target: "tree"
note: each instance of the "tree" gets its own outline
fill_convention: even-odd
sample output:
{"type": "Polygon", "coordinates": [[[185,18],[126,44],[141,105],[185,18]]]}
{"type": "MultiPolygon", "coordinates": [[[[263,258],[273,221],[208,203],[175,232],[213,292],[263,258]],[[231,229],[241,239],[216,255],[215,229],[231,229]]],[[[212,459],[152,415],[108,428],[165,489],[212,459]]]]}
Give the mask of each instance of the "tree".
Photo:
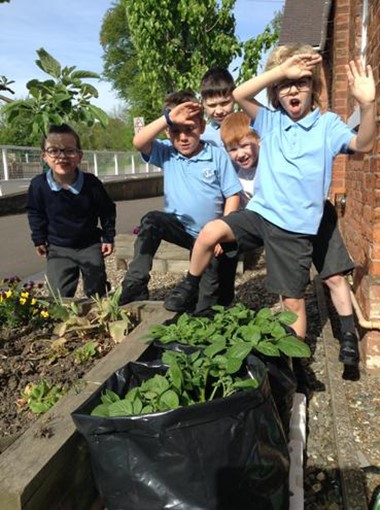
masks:
{"type": "Polygon", "coordinates": [[[132,118],[135,116],[142,116],[148,119],[152,114],[152,108],[149,89],[140,83],[136,66],[136,53],[130,37],[127,21],[125,5],[123,3],[119,3],[112,6],[106,13],[103,19],[100,35],[100,42],[104,51],[103,57],[104,63],[104,67],[103,76],[113,84],[113,88],[118,92],[118,96],[125,101],[128,106],[128,113],[132,118]]]}
{"type": "Polygon", "coordinates": [[[36,61],[37,66],[52,78],[42,81],[35,79],[29,81],[26,86],[30,95],[27,99],[14,101],[5,105],[1,110],[2,115],[10,125],[21,125],[31,132],[32,136],[46,134],[50,123],[59,124],[66,122],[81,124],[92,126],[97,120],[106,127],[108,119],[107,114],[101,109],[91,104],[91,99],[98,97],[98,92],[96,88],[81,80],[91,78],[100,78],[99,74],[88,71],[76,70],[76,66],[64,67],[46,51],[42,48],[36,51],[39,57],[36,61]]]}
{"type": "Polygon", "coordinates": [[[159,113],[164,95],[172,90],[184,88],[198,90],[201,78],[205,71],[212,66],[229,67],[235,57],[244,55],[238,81],[245,79],[256,71],[263,53],[278,40],[278,26],[273,23],[268,25],[262,34],[245,42],[239,41],[235,34],[235,19],[233,13],[236,0],[163,0],[159,2],[152,0],[119,0],[107,13],[102,24],[101,41],[104,50],[105,76],[113,83],[114,87],[129,104],[135,116],[142,115],[149,121],[159,113]]]}
{"type": "Polygon", "coordinates": [[[239,70],[239,74],[237,80],[238,84],[247,80],[257,73],[259,65],[265,53],[277,43],[279,36],[279,32],[283,15],[282,11],[276,13],[274,19],[265,27],[264,31],[255,38],[252,38],[243,43],[243,50],[244,56],[242,64],[239,70]]]}
{"type": "Polygon", "coordinates": [[[121,96],[127,99],[133,111],[149,120],[157,115],[161,108],[163,95],[173,90],[183,88],[198,89],[200,80],[207,68],[213,65],[228,66],[232,59],[240,53],[240,45],[234,33],[235,21],[232,10],[236,0],[181,0],[177,1],[165,0],[158,2],[154,0],[120,0],[107,12],[102,25],[101,42],[105,51],[105,75],[111,80],[121,96]]]}

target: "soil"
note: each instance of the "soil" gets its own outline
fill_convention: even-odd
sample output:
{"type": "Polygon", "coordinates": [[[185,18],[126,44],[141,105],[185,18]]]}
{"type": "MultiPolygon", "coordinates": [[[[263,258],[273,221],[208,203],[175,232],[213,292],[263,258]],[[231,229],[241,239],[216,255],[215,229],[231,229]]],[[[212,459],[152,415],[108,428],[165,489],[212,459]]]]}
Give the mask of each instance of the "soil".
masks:
{"type": "Polygon", "coordinates": [[[38,384],[43,378],[52,386],[62,387],[63,392],[74,386],[95,363],[112,349],[115,343],[110,337],[99,332],[81,335],[70,333],[61,339],[54,335],[51,327],[36,331],[24,326],[6,333],[0,340],[0,357],[1,361],[0,372],[0,439],[9,436],[17,436],[26,430],[40,415],[32,412],[29,408],[27,401],[23,394],[30,383],[38,384]],[[90,341],[96,341],[96,353],[87,360],[80,360],[76,350],[90,341]]]}

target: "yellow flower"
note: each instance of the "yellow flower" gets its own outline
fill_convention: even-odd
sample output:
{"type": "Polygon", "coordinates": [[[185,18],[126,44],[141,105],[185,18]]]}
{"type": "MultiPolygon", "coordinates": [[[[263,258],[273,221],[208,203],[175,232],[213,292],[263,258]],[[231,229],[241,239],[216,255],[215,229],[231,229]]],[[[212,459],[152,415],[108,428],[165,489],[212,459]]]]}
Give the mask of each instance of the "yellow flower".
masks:
{"type": "Polygon", "coordinates": [[[29,293],[27,292],[21,292],[20,295],[21,297],[27,299],[29,297],[29,293]]]}
{"type": "Polygon", "coordinates": [[[49,313],[47,311],[43,310],[42,310],[40,314],[43,318],[47,318],[49,317],[49,313]]]}
{"type": "Polygon", "coordinates": [[[24,305],[26,303],[26,299],[22,297],[19,299],[19,303],[22,305],[24,305]]]}
{"type": "Polygon", "coordinates": [[[36,304],[37,301],[36,298],[32,298],[31,302],[31,306],[32,305],[36,304]]]}
{"type": "Polygon", "coordinates": [[[12,292],[10,289],[6,291],[5,294],[6,298],[10,298],[12,296],[12,292]]]}

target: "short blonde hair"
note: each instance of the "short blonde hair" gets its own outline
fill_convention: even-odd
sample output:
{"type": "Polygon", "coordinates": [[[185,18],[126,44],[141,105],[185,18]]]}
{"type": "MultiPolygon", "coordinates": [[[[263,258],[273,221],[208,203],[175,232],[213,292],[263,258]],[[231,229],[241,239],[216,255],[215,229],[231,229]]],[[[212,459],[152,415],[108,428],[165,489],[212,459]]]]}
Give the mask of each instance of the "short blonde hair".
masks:
{"type": "MultiPolygon", "coordinates": [[[[268,59],[265,70],[269,70],[279,65],[289,58],[295,55],[305,53],[317,54],[318,53],[311,45],[298,43],[296,44],[278,46],[273,50],[268,59]]],[[[312,107],[320,107],[321,105],[320,97],[322,89],[321,64],[317,64],[313,69],[311,78],[312,88],[312,107]]],[[[268,85],[267,92],[268,102],[276,109],[278,109],[280,105],[276,88],[276,84],[268,85]]]]}
{"type": "Polygon", "coordinates": [[[246,113],[239,111],[241,112],[235,112],[230,114],[225,118],[221,124],[220,130],[221,138],[225,146],[229,146],[240,142],[240,140],[246,137],[251,137],[258,142],[259,137],[256,131],[250,127],[250,123],[251,119],[246,113]]]}

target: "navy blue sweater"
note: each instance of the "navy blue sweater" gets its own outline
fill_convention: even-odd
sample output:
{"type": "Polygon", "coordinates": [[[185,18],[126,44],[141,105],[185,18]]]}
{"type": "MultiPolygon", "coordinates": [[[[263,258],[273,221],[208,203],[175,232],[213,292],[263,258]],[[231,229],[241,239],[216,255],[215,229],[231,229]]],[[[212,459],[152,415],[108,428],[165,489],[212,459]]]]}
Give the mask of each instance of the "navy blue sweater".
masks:
{"type": "Polygon", "coordinates": [[[99,242],[113,243],[115,234],[116,207],[108,195],[100,180],[95,176],[89,173],[84,173],[84,184],[78,196],[67,190],[53,191],[47,182],[46,174],[40,174],[32,179],[28,192],[27,209],[29,224],[32,232],[31,236],[35,246],[46,244],[75,248],[84,248],[99,242]],[[100,219],[101,229],[98,225],[100,219]]]}

